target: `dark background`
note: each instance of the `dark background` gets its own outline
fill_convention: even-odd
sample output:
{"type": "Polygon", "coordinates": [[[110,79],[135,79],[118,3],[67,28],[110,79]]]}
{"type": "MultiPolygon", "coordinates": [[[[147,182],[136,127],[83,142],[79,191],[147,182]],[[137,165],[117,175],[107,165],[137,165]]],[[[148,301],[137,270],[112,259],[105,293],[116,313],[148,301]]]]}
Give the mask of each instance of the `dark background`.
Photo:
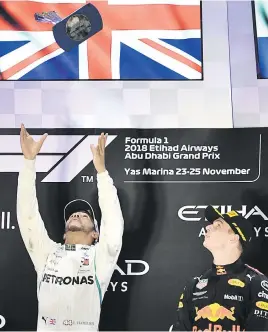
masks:
{"type": "MultiPolygon", "coordinates": [[[[167,330],[175,320],[178,297],[187,280],[208,268],[212,262],[211,255],[202,247],[202,239],[198,235],[205,222],[185,222],[178,218],[178,210],[184,205],[232,205],[234,209],[240,209],[242,205],[248,205],[248,210],[256,205],[268,216],[267,162],[268,154],[268,130],[261,129],[177,130],[124,130],[120,129],[106,130],[110,135],[119,135],[107,148],[107,167],[117,187],[125,221],[125,231],[123,241],[123,247],[118,263],[123,272],[128,271],[124,260],[143,260],[149,264],[151,270],[144,276],[122,276],[115,270],[112,281],[118,283],[115,293],[110,286],[104,298],[101,317],[100,330],[156,330],[160,331],[167,330]],[[221,165],[229,164],[230,158],[242,168],[244,163],[251,166],[255,171],[258,163],[258,145],[260,132],[262,135],[261,175],[257,181],[249,183],[125,183],[124,167],[163,167],[183,167],[183,162],[159,160],[129,161],[124,160],[124,136],[149,137],[169,137],[174,144],[221,145],[225,154],[221,165]],[[120,285],[123,281],[128,283],[128,292],[120,292],[120,285]]],[[[11,225],[16,225],[14,230],[0,229],[0,264],[1,268],[0,279],[0,314],[6,318],[6,324],[2,331],[35,330],[37,317],[36,276],[32,263],[24,246],[17,226],[16,213],[16,203],[17,173],[0,173],[1,182],[0,197],[0,217],[2,211],[11,211],[11,225]]],[[[37,174],[37,192],[41,214],[49,234],[54,241],[61,242],[64,230],[63,209],[66,203],[77,196],[90,201],[94,206],[98,221],[101,213],[98,208],[96,183],[82,183],[80,175],[96,175],[91,162],[71,183],[40,183],[46,174],[37,174]]],[[[263,226],[259,237],[254,239],[249,253],[245,253],[245,261],[262,272],[268,274],[267,246],[268,242],[263,229],[268,222],[258,215],[249,218],[255,226],[263,226]]],[[[46,132],[50,134],[91,135],[102,132],[102,130],[33,130],[29,129],[30,134],[41,134],[46,132]]],[[[19,130],[0,130],[0,134],[18,135],[19,130]]],[[[195,167],[196,162],[192,161],[190,167],[195,167]]],[[[155,180],[148,176],[145,180],[155,180]]],[[[165,180],[165,176],[157,179],[165,180]]],[[[208,167],[213,165],[208,162],[208,167]]]]}

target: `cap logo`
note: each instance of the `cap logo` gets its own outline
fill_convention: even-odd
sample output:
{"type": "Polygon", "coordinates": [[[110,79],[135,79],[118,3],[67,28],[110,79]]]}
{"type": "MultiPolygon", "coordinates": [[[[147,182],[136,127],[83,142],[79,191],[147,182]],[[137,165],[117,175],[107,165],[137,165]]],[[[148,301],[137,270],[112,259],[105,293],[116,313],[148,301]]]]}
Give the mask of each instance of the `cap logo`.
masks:
{"type": "Polygon", "coordinates": [[[233,217],[238,216],[238,213],[235,211],[228,211],[230,212],[226,213],[228,216],[232,218],[233,217]]]}
{"type": "Polygon", "coordinates": [[[222,266],[216,266],[216,274],[218,275],[222,275],[227,274],[227,273],[224,267],[222,266]]]}
{"type": "Polygon", "coordinates": [[[246,237],[245,236],[241,230],[237,225],[236,223],[232,223],[232,224],[236,229],[239,234],[244,241],[246,241],[246,237]]]}

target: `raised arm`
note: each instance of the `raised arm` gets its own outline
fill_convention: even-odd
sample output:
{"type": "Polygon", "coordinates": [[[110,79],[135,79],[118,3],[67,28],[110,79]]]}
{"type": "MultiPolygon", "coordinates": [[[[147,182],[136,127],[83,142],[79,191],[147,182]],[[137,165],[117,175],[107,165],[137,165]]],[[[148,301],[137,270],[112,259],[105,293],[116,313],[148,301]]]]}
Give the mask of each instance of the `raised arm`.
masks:
{"type": "Polygon", "coordinates": [[[91,148],[93,155],[93,161],[98,174],[97,177],[98,195],[102,218],[101,223],[99,240],[96,251],[96,266],[97,276],[100,282],[103,292],[105,292],[115,268],[122,245],[122,239],[124,227],[124,222],[120,204],[117,193],[117,189],[114,185],[113,181],[105,167],[105,146],[107,138],[107,135],[102,134],[99,139],[97,147],[91,146],[91,148]]]}
{"type": "Polygon", "coordinates": [[[99,241],[100,246],[103,246],[105,250],[109,256],[117,258],[122,246],[122,239],[124,226],[124,222],[120,204],[117,193],[117,189],[114,185],[113,180],[109,175],[108,171],[106,171],[97,175],[98,190],[99,202],[100,207],[102,216],[99,241]]]}
{"type": "Polygon", "coordinates": [[[23,167],[19,174],[18,180],[17,197],[17,219],[22,238],[26,248],[33,262],[35,268],[37,272],[44,267],[47,257],[50,252],[56,245],[48,236],[41,217],[39,211],[38,203],[36,195],[36,182],[35,159],[37,154],[40,150],[43,143],[47,135],[45,135],[36,143],[31,136],[30,136],[23,125],[22,125],[20,134],[21,146],[24,157],[24,162],[23,167]]]}

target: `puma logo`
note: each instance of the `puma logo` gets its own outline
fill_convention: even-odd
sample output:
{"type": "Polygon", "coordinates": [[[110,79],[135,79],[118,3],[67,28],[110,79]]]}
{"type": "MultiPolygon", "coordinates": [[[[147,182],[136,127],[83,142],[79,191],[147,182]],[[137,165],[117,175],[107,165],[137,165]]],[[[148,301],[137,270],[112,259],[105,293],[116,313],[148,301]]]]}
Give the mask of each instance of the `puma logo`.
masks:
{"type": "Polygon", "coordinates": [[[252,276],[248,274],[246,275],[250,280],[251,282],[251,279],[255,276],[252,276]]]}

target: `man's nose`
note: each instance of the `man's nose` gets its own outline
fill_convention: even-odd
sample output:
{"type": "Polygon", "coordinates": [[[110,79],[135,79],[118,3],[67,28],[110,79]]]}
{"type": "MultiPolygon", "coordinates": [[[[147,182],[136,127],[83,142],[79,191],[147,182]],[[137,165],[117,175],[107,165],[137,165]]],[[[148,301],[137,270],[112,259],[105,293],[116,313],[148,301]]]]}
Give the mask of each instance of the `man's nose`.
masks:
{"type": "Polygon", "coordinates": [[[209,225],[205,227],[206,229],[206,231],[210,231],[212,226],[213,225],[209,225]]]}
{"type": "Polygon", "coordinates": [[[75,214],[73,214],[74,219],[75,218],[79,218],[79,214],[77,213],[75,214]]]}

